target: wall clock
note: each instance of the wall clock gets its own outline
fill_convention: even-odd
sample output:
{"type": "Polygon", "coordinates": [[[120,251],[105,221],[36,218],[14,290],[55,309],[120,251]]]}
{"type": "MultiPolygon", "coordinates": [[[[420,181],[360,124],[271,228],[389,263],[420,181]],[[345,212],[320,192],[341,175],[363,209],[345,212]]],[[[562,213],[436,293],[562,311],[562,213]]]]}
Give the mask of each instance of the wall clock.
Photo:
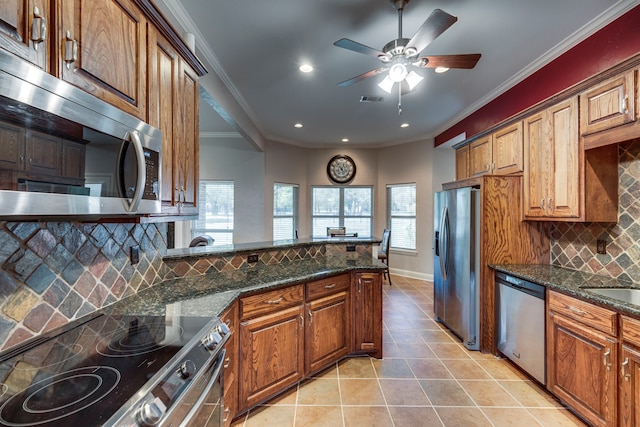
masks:
{"type": "Polygon", "coordinates": [[[329,177],[333,182],[341,184],[347,183],[355,177],[356,171],[356,165],[352,158],[346,155],[336,155],[327,163],[327,173],[329,177]]]}

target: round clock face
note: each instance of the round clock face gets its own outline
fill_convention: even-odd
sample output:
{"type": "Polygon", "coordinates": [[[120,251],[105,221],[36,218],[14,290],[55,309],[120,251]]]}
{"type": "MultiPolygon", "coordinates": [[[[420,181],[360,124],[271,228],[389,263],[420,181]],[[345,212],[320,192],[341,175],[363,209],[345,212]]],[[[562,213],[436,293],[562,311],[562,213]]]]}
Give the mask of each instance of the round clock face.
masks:
{"type": "Polygon", "coordinates": [[[327,166],[327,172],[331,180],[337,183],[344,183],[348,182],[354,178],[356,171],[355,162],[349,156],[343,155],[335,155],[329,162],[327,166]]]}

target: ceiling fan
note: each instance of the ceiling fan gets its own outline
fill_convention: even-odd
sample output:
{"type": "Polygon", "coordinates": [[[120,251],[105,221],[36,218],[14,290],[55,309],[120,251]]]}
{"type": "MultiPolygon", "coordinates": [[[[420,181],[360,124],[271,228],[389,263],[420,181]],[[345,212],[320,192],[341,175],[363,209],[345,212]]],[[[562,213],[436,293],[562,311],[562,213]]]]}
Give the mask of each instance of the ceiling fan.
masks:
{"type": "Polygon", "coordinates": [[[424,78],[415,72],[415,68],[436,68],[445,71],[450,68],[469,69],[474,68],[481,56],[480,54],[437,55],[419,57],[420,53],[434,40],[457,21],[457,17],[451,15],[439,9],[435,9],[410,40],[402,37],[402,13],[409,0],[390,0],[391,5],[398,11],[398,38],[387,43],[381,51],[346,38],[336,41],[333,45],[377,58],[384,64],[380,67],[339,83],[338,86],[345,87],[381,73],[388,71],[386,77],[378,85],[390,94],[394,83],[399,83],[399,114],[401,114],[401,103],[402,83],[405,82],[410,91],[424,78]]]}

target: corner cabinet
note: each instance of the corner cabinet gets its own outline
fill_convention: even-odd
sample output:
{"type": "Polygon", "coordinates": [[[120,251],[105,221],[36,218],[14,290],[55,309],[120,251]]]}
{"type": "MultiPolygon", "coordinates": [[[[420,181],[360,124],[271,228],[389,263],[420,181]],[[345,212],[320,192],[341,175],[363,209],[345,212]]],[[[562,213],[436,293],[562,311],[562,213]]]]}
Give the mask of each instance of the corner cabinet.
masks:
{"type": "Polygon", "coordinates": [[[456,150],[456,180],[460,180],[464,179],[469,178],[469,159],[469,144],[457,149],[456,150]]]}
{"type": "Polygon", "coordinates": [[[64,0],[59,3],[59,23],[57,35],[60,49],[57,74],[60,78],[141,119],[146,120],[147,60],[146,46],[147,40],[147,20],[143,13],[132,0],[64,0]]]}
{"type": "Polygon", "coordinates": [[[50,48],[50,39],[51,17],[49,0],[3,0],[0,9],[0,42],[1,48],[16,55],[48,72],[48,64],[50,48]]]}
{"type": "Polygon", "coordinates": [[[596,426],[606,426],[617,425],[617,383],[618,367],[617,313],[556,292],[548,291],[549,307],[547,329],[547,388],[561,400],[566,403],[592,424],[596,426]]]}
{"type": "Polygon", "coordinates": [[[150,28],[148,48],[149,56],[149,109],[148,122],[162,131],[163,137],[163,145],[162,174],[163,180],[161,192],[163,214],[178,215],[197,215],[197,188],[199,165],[199,105],[198,76],[189,66],[167,39],[159,31],[150,28]]]}
{"type": "Polygon", "coordinates": [[[366,352],[377,358],[382,358],[382,320],[382,282],[380,273],[358,272],[353,274],[352,286],[353,316],[353,352],[366,352]]]}

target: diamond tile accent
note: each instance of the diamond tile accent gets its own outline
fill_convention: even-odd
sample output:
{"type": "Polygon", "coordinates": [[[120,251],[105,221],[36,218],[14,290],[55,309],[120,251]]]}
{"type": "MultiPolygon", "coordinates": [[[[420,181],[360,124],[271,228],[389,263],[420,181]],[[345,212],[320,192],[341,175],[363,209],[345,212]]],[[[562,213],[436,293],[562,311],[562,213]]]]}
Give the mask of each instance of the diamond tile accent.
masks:
{"type": "Polygon", "coordinates": [[[600,274],[620,279],[640,281],[640,214],[640,139],[619,144],[619,164],[618,168],[619,184],[619,219],[617,224],[583,223],[553,223],[551,229],[551,264],[592,273],[600,274]],[[596,239],[605,239],[607,243],[607,254],[596,254],[596,239]]]}

